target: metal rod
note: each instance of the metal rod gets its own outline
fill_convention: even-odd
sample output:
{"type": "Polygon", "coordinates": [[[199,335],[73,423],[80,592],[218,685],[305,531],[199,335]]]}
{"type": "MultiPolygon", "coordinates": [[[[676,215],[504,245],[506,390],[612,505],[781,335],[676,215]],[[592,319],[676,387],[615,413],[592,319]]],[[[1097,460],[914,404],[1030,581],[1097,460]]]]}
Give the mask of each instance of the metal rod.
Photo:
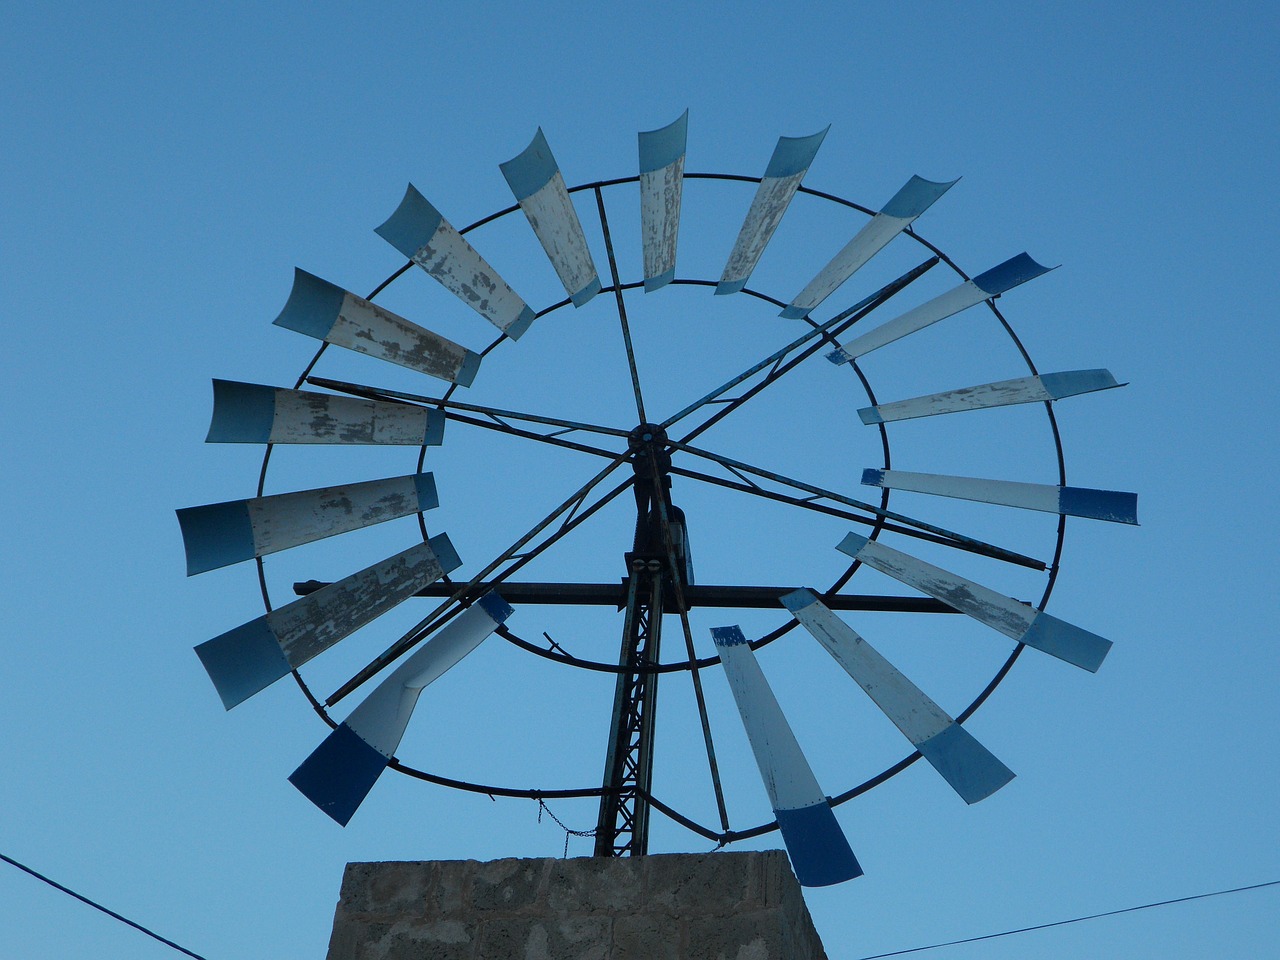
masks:
{"type": "MultiPolygon", "coordinates": [[[[414,646],[421,638],[424,632],[454,603],[466,595],[482,580],[514,555],[563,513],[581,503],[594,487],[631,456],[629,450],[619,456],[524,535],[504,551],[466,584],[456,590],[443,602],[385,651],[345,683],[326,700],[326,705],[332,706],[414,646]]],[[[633,481],[629,480],[618,492],[633,481]]]]}
{"type": "Polygon", "coordinates": [[[635,400],[640,423],[648,423],[642,393],[617,265],[602,194],[600,188],[596,187],[594,191],[611,273],[612,283],[629,366],[635,400]]]}

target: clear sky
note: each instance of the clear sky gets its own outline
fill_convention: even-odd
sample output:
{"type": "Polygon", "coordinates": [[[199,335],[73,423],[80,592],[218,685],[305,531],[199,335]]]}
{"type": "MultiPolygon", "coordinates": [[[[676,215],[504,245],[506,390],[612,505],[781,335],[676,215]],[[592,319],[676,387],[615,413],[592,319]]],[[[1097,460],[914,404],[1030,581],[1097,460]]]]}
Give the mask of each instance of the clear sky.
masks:
{"type": "MultiPolygon", "coordinates": [[[[0,717],[0,850],[212,959],[323,956],[346,861],[560,856],[565,835],[529,801],[490,801],[387,775],[345,831],[314,809],[285,779],[327,730],[288,681],[226,714],[190,648],[262,612],[253,570],[242,565],[187,580],[175,508],[253,495],[259,451],[205,443],[212,377],[291,386],[314,344],[272,324],[298,266],[364,294],[403,262],[374,232],[412,181],[459,227],[512,203],[497,165],[521,152],[540,125],[571,184],[636,173],[635,135],[689,112],[688,171],[761,175],[777,137],[832,127],[804,182],[877,209],[910,175],[961,180],[916,226],[973,275],[1023,250],[1056,269],[1000,302],[1042,371],[1109,367],[1127,388],[1059,403],[1069,483],[1139,492],[1140,528],[1072,520],[1051,612],[1116,641],[1096,677],[1030,651],[968,727],[1019,776],[1000,793],[968,809],[924,763],[838,810],[867,876],[807,897],[830,956],[841,960],[1279,878],[1274,438],[1277,92],[1274,7],[1262,4],[670,4],[225,4],[117,3],[11,7],[0,38],[4,108],[1,385],[6,438],[0,717]]],[[[427,694],[401,754],[440,773],[533,786],[589,783],[599,777],[610,689],[492,640],[427,694]]],[[[467,399],[633,425],[610,296],[557,312],[488,359],[467,399]]],[[[478,441],[455,423],[428,462],[442,490],[438,518],[472,571],[597,470],[597,460],[478,441]]],[[[1275,888],[928,954],[945,958],[1261,956],[1280,934],[1275,888]]],[[[667,411],[782,343],[797,329],[748,299],[677,288],[627,299],[654,407],[667,411]]],[[[809,640],[796,634],[760,656],[827,792],[845,790],[910,749],[809,640]]],[[[867,400],[845,372],[821,364],[722,446],[858,495],[861,467],[882,466],[879,445],[853,414],[867,400]]],[[[814,584],[840,566],[833,547],[850,525],[722,501],[678,480],[700,576],[814,584]]],[[[176,953],[0,864],[0,954],[26,958],[162,958],[176,953]]],[[[1042,416],[990,413],[893,433],[895,466],[1053,483],[1042,416]]],[[[1022,374],[980,306],[867,360],[868,377],[886,400],[1022,374]]],[[[960,623],[868,617],[850,620],[946,708],[959,711],[1011,649],[999,635],[960,623]]],[[[866,219],[797,201],[754,276],[761,290],[788,299],[866,219]]],[[[687,677],[665,685],[657,783],[712,823],[687,677]]],[[[689,188],[678,275],[716,279],[752,191],[689,188]]],[[[413,543],[417,526],[405,519],[268,564],[281,603],[292,579],[332,579],[413,543]]],[[[269,479],[274,491],[413,472],[413,451],[288,451],[269,479]]],[[[749,826],[770,816],[719,668],[705,676],[735,820],[749,826]]],[[[526,225],[511,217],[474,241],[536,308],[562,296],[526,225]]],[[[902,496],[900,504],[1043,557],[1053,529],[1046,518],[902,496]]],[[[391,308],[480,349],[492,331],[420,274],[389,292],[391,308]]],[[[617,623],[518,610],[512,627],[609,660],[617,623]]],[[[553,572],[599,580],[621,576],[622,514],[589,529],[553,572]]],[[[348,641],[313,673],[323,694],[424,612],[415,602],[348,641]]],[[[434,384],[362,357],[324,358],[326,374],[427,392],[434,384]]],[[[640,278],[634,194],[607,195],[624,281],[640,278]]],[[[828,316],[915,261],[907,239],[828,303],[828,316]]],[[[961,559],[955,565],[1015,596],[1037,596],[1044,578],[961,559]]],[[[655,818],[656,851],[706,851],[705,840],[655,818]]],[[[578,197],[597,264],[607,270],[589,196],[578,197]]],[[[592,826],[590,804],[551,805],[574,828],[592,826]]],[[[701,653],[711,617],[694,620],[701,653]]],[[[891,585],[859,574],[868,593],[891,585]]]]}

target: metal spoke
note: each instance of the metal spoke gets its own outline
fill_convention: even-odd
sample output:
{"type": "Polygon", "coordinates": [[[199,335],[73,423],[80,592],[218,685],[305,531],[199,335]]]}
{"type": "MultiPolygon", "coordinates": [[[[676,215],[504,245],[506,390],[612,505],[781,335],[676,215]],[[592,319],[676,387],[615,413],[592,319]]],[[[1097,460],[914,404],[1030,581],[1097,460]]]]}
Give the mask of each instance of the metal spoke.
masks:
{"type": "Polygon", "coordinates": [[[594,191],[610,268],[612,283],[631,376],[634,396],[640,423],[648,423],[642,393],[617,265],[602,195],[600,188],[596,187],[594,191]]]}
{"type": "MultiPolygon", "coordinates": [[[[828,335],[835,337],[913,282],[939,262],[936,255],[823,324],[819,325],[664,421],[661,426],[665,429],[718,398],[763,369],[779,362],[792,351],[817,337],[828,335]]],[[[792,366],[794,362],[780,371],[773,371],[766,377],[765,384],[771,382],[792,366]]],[[[809,356],[818,349],[816,345],[795,362],[809,356]]],[[[710,424],[705,424],[689,436],[702,432],[710,424]]],[[[726,415],[722,412],[715,419],[726,415]]],[[[745,397],[733,403],[739,404],[745,397]]]]}
{"type": "MultiPolygon", "coordinates": [[[[371,662],[326,699],[326,704],[331,707],[417,644],[429,629],[439,621],[455,602],[463,597],[481,581],[505,562],[517,557],[520,550],[566,511],[575,512],[592,490],[619,466],[630,458],[630,451],[625,451],[542,520],[492,561],[466,584],[458,588],[453,594],[413,627],[382,654],[371,662]]],[[[632,484],[634,480],[629,479],[609,495],[609,500],[632,484]]],[[[558,536],[543,544],[540,549],[546,549],[558,536]]],[[[566,527],[559,532],[561,536],[572,527],[566,527]]],[[[527,563],[533,554],[520,559],[527,563]]],[[[508,575],[518,567],[513,567],[503,575],[508,575]]]]}
{"type": "Polygon", "coordinates": [[[1044,562],[898,513],[882,509],[871,504],[820,487],[677,441],[668,441],[673,448],[719,463],[727,468],[754,475],[865,511],[883,519],[896,521],[941,537],[941,543],[1037,570],[1044,570],[1048,568],[1044,562]]]}

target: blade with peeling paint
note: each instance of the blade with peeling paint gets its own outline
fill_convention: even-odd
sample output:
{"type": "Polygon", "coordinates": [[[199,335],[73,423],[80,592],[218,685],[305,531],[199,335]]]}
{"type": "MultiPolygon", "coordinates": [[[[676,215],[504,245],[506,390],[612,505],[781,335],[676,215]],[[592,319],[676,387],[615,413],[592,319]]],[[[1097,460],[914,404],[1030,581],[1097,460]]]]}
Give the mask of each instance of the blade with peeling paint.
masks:
{"type": "Polygon", "coordinates": [[[867,425],[1016,404],[1049,401],[1122,386],[1107,369],[1096,369],[1052,373],[984,384],[863,408],[858,411],[861,420],[867,425]]]}
{"type": "Polygon", "coordinates": [[[296,267],[294,284],[288,301],[274,324],[353,351],[381,359],[462,386],[470,386],[479,367],[480,356],[450,340],[296,267]]]}
{"type": "Polygon", "coordinates": [[[863,872],[739,626],[713,627],[711,632],[797,877],[802,886],[823,886],[850,880],[863,872]]]}
{"type": "Polygon", "coordinates": [[[441,534],[288,604],[195,647],[227,710],[247,699],[460,565],[460,561],[447,536],[441,534]]]}
{"type": "Polygon", "coordinates": [[[826,355],[832,363],[842,364],[902,338],[988,299],[996,297],[1019,285],[1054,269],[1037,264],[1027,253],[1022,253],[884,324],[841,345],[826,355]]]}
{"type": "Polygon", "coordinates": [[[780,137],[742,225],[715,292],[718,296],[735,293],[743,289],[779,224],[828,131],[828,127],[815,134],[800,138],[780,137]]]}
{"type": "Polygon", "coordinates": [[[433,474],[424,473],[406,476],[179,509],[177,513],[184,540],[189,576],[430,509],[439,505],[433,474]]]}
{"type": "Polygon", "coordinates": [[[601,290],[601,283],[587,244],[585,234],[562,175],[540,127],[529,146],[518,156],[499,165],[502,172],[575,307],[581,307],[601,290]]]}
{"type": "Polygon", "coordinates": [[[445,416],[442,411],[404,403],[396,403],[215,379],[213,415],[206,442],[219,443],[376,445],[438,445],[442,444],[445,416]]]}
{"type": "Polygon", "coordinates": [[[986,587],[854,533],[849,533],[837,547],[842,552],[930,596],[1014,639],[1088,671],[1097,672],[1112,645],[1110,641],[1052,616],[1036,608],[998,593],[986,587]]]}
{"type": "Polygon", "coordinates": [[[869,468],[864,470],[862,483],[866,485],[1015,507],[1025,509],[1137,525],[1137,495],[1132,493],[1076,487],[1059,486],[869,468]]]}
{"type": "Polygon", "coordinates": [[[682,200],[683,175],[686,154],[688,110],[682,116],[668,126],[652,131],[642,132],[638,134],[641,206],[641,225],[644,271],[644,288],[646,293],[661,288],[674,279],[677,244],[682,200]]]}
{"type": "Polygon", "coordinates": [[[818,306],[895,237],[907,227],[958,181],[936,182],[913,176],[884,206],[779,314],[785,318],[801,318],[818,306]]]}
{"type": "Polygon", "coordinates": [[[534,312],[524,301],[424,196],[410,183],[401,203],[385,223],[374,229],[378,234],[452,293],[513,340],[518,339],[534,320],[534,312]]]}
{"type": "Polygon", "coordinates": [[[479,646],[512,612],[512,608],[496,593],[491,591],[445,626],[377,686],[371,693],[289,777],[290,782],[323,812],[345,827],[395,754],[422,691],[479,646]]]}
{"type": "Polygon", "coordinates": [[[973,804],[991,795],[1013,779],[1014,774],[952,718],[807,589],[801,589],[780,597],[782,603],[805,628],[833,657],[966,803],[973,804]]]}

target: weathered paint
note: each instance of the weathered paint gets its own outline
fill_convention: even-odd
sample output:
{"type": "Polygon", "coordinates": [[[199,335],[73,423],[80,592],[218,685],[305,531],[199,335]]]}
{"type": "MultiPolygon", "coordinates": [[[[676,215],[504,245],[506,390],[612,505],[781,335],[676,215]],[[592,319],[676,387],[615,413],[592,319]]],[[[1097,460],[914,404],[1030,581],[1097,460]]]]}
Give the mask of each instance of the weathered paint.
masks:
{"type": "Polygon", "coordinates": [[[710,630],[722,664],[799,882],[809,887],[841,882],[862,874],[861,869],[791,729],[740,628],[735,625],[710,630]]]}
{"type": "Polygon", "coordinates": [[[826,134],[829,127],[813,135],[798,138],[780,137],[742,225],[715,292],[719,295],[735,293],[743,289],[786,211],[826,134]]]}
{"type": "Polygon", "coordinates": [[[801,318],[819,305],[958,181],[936,182],[913,176],[884,206],[779,314],[785,318],[801,318]]]}
{"type": "Polygon", "coordinates": [[[1110,641],[1060,620],[1031,606],[998,593],[986,587],[854,533],[849,533],[837,547],[841,551],[987,625],[1013,639],[1092,672],[1098,669],[1111,646],[1110,641]]]}
{"type": "Polygon", "coordinates": [[[534,311],[525,302],[430,202],[410,184],[397,210],[375,231],[452,293],[513,340],[518,339],[534,320],[534,311]]]}
{"type": "Polygon", "coordinates": [[[195,648],[228,710],[309,660],[461,564],[447,536],[442,534],[331,584],[204,643],[195,648]]]}
{"type": "Polygon", "coordinates": [[[499,165],[502,172],[575,307],[582,306],[601,290],[601,283],[587,244],[585,234],[558,166],[542,131],[538,129],[530,145],[519,156],[499,165]]]}
{"type": "Polygon", "coordinates": [[[345,827],[397,750],[422,690],[469,654],[511,615],[512,609],[497,593],[489,593],[445,626],[376,687],[372,692],[289,777],[290,782],[330,817],[345,827]]]}
{"type": "Polygon", "coordinates": [[[1118,522],[1136,524],[1136,494],[1094,489],[878,469],[865,469],[861,482],[866,485],[1014,507],[1024,509],[1118,522]]]}
{"type": "Polygon", "coordinates": [[[1106,369],[1094,369],[1031,376],[961,388],[860,409],[859,418],[868,425],[1009,405],[1048,401],[1122,386],[1106,369]]]}
{"type": "Polygon", "coordinates": [[[280,551],[439,506],[433,475],[426,473],[179,509],[177,513],[184,539],[188,576],[280,551]]]}
{"type": "Polygon", "coordinates": [[[843,344],[827,355],[827,359],[836,364],[845,363],[927,327],[1038,276],[1051,269],[1039,265],[1024,252],[884,324],[843,344]]]}
{"type": "Polygon", "coordinates": [[[670,283],[674,276],[682,200],[683,175],[686,155],[688,110],[669,126],[652,131],[642,132],[638,134],[641,207],[641,226],[645,292],[650,292],[670,283]]]}
{"type": "Polygon", "coordinates": [[[442,443],[445,417],[442,411],[409,404],[394,403],[231,381],[214,380],[214,410],[206,442],[218,443],[438,445],[442,443]]]}
{"type": "Polygon", "coordinates": [[[296,269],[293,289],[284,309],[276,319],[275,324],[335,345],[394,363],[461,386],[470,386],[479,365],[480,355],[456,343],[300,269],[296,269]]]}
{"type": "Polygon", "coordinates": [[[828,652],[967,803],[975,803],[998,790],[1013,778],[1013,773],[971,736],[944,711],[810,591],[801,589],[782,597],[781,602],[805,628],[828,652]]]}

